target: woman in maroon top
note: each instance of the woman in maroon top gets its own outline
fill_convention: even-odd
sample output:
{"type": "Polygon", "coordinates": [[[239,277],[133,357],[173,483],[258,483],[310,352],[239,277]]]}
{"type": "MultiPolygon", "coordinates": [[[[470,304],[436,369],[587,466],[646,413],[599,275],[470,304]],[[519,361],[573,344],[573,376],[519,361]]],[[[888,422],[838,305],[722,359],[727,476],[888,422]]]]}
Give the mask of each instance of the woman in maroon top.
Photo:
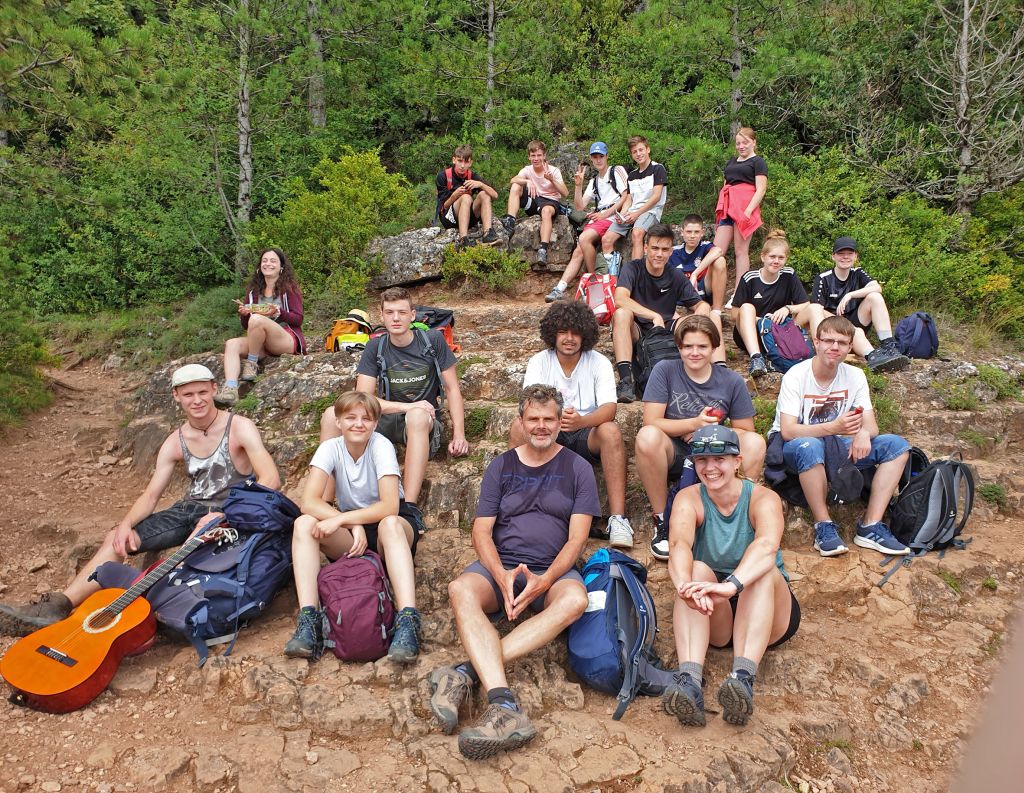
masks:
{"type": "Polygon", "coordinates": [[[716,208],[716,229],[714,245],[723,251],[727,251],[731,242],[735,245],[736,284],[750,268],[749,246],[752,235],[762,224],[760,206],[767,188],[767,166],[764,160],[756,154],[756,135],[750,127],[742,127],[735,136],[736,157],[730,159],[724,170],[725,182],[720,192],[716,208]]]}
{"type": "Polygon", "coordinates": [[[225,384],[218,392],[215,402],[224,406],[232,406],[238,399],[238,379],[251,381],[257,377],[259,359],[268,355],[303,354],[307,351],[301,328],[303,312],[301,291],[287,256],[280,249],[270,248],[261,253],[260,264],[249,283],[245,302],[236,300],[241,324],[247,335],[230,339],[226,342],[224,358],[225,384]]]}

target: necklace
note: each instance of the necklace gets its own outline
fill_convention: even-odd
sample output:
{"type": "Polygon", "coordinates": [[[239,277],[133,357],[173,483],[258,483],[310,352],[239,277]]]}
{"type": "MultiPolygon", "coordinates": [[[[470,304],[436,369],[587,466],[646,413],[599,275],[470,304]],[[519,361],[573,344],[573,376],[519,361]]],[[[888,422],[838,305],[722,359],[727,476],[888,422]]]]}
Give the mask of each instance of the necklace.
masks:
{"type": "MultiPolygon", "coordinates": [[[[216,423],[219,418],[220,410],[218,409],[215,413],[214,419],[207,425],[207,427],[201,430],[204,437],[207,436],[208,430],[216,423]]],[[[193,425],[195,429],[199,430],[200,428],[193,425]]]]}

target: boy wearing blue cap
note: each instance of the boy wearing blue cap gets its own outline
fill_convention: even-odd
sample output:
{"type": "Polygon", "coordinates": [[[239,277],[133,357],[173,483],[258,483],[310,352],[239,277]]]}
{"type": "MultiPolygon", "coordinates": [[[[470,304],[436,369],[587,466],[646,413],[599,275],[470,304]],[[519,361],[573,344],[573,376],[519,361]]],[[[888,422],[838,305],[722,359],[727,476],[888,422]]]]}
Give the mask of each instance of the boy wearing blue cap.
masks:
{"type": "Polygon", "coordinates": [[[545,299],[549,303],[561,298],[579,273],[582,264],[588,272],[595,272],[597,244],[611,225],[615,214],[623,204],[627,190],[627,170],[621,166],[609,166],[607,144],[599,141],[592,144],[589,151],[591,163],[595,172],[584,191],[583,186],[587,169],[585,163],[580,163],[574,175],[575,188],[574,205],[576,210],[582,211],[593,202],[595,208],[587,216],[587,220],[579,235],[577,245],[561,278],[545,299]]]}

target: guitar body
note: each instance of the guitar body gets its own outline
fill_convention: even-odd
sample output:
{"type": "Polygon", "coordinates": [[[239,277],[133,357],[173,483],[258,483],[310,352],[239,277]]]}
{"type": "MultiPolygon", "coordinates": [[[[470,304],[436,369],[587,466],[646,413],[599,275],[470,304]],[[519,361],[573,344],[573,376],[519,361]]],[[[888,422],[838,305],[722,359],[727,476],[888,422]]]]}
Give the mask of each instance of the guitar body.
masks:
{"type": "Polygon", "coordinates": [[[147,600],[139,596],[113,616],[103,610],[126,593],[124,589],[103,589],[91,595],[66,619],[37,631],[15,643],[0,660],[0,674],[15,691],[15,699],[34,709],[55,713],[65,713],[84,707],[105,690],[115,674],[123,657],[146,649],[155,639],[156,622],[147,600]]]}

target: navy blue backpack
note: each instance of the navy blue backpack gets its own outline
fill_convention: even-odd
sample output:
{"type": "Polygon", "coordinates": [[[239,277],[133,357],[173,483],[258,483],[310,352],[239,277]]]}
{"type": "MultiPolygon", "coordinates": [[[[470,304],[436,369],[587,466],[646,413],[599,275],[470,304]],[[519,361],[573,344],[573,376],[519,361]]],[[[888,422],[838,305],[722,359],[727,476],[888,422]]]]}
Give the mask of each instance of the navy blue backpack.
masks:
{"type": "Polygon", "coordinates": [[[614,549],[603,548],[593,553],[582,570],[589,601],[586,611],[569,629],[568,646],[570,668],[582,682],[603,692],[616,695],[618,703],[612,719],[619,720],[637,694],[660,696],[671,681],[671,674],[661,668],[653,647],[657,630],[657,621],[654,602],[645,584],[647,569],[634,559],[614,549]]]}
{"type": "Polygon", "coordinates": [[[939,342],[937,330],[933,319],[927,312],[916,312],[899,321],[894,331],[894,336],[901,353],[912,358],[928,359],[934,356],[938,353],[939,342]]]}

